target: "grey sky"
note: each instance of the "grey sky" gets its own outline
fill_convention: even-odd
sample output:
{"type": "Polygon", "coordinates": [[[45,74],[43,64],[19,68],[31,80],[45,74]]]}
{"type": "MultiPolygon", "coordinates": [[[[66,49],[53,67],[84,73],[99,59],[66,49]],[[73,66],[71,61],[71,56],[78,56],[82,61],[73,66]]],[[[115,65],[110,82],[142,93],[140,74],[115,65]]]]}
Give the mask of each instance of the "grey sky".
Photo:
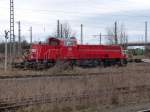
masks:
{"type": "MultiPolygon", "coordinates": [[[[80,23],[84,24],[84,32],[85,42],[89,42],[92,38],[90,38],[90,35],[97,34],[101,32],[106,35],[106,27],[112,26],[114,22],[116,20],[120,23],[124,23],[125,25],[130,38],[130,40],[142,40],[142,35],[144,35],[144,21],[149,21],[150,15],[150,0],[14,0],[15,4],[15,21],[16,21],[20,20],[22,25],[22,35],[25,35],[27,40],[29,36],[29,27],[33,25],[34,39],[35,40],[45,40],[44,36],[51,34],[56,28],[56,20],[59,19],[62,21],[68,21],[72,27],[72,28],[76,33],[77,31],[77,35],[79,38],[80,30],[80,23]],[[138,37],[135,39],[136,35],[138,37]]],[[[9,0],[0,0],[0,35],[3,35],[3,33],[5,29],[9,29],[9,0]]],[[[17,31],[17,25],[15,22],[15,28],[17,31]]]]}

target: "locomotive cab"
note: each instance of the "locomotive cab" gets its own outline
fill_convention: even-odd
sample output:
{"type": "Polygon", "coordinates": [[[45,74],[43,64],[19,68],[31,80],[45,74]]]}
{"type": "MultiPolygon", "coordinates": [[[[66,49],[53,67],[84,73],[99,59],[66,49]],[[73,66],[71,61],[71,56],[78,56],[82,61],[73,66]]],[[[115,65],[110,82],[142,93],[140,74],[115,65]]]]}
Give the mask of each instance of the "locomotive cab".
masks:
{"type": "Polygon", "coordinates": [[[75,37],[70,37],[72,38],[66,39],[64,41],[64,45],[67,46],[73,46],[77,45],[77,41],[75,37]]]}
{"type": "Polygon", "coordinates": [[[56,38],[50,37],[48,40],[48,44],[54,46],[73,46],[77,45],[77,41],[75,37],[67,38],[56,38]]]}
{"type": "Polygon", "coordinates": [[[62,44],[60,40],[56,38],[49,38],[48,40],[48,44],[52,46],[57,46],[62,44]]]}

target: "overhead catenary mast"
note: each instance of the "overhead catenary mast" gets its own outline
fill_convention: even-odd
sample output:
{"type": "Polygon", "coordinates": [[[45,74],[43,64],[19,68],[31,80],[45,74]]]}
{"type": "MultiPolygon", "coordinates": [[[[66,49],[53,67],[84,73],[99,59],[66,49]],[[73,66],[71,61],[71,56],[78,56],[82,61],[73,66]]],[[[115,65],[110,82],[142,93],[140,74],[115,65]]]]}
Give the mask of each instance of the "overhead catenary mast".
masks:
{"type": "MultiPolygon", "coordinates": [[[[148,36],[148,22],[146,20],[145,25],[145,42],[147,45],[148,42],[148,38],[147,40],[148,36]]],[[[147,51],[148,48],[146,44],[145,47],[145,54],[147,54],[148,50],[147,51]]]]}
{"type": "Polygon", "coordinates": [[[102,34],[100,32],[100,36],[99,39],[100,43],[99,43],[101,46],[102,42],[102,34]]]}
{"type": "Polygon", "coordinates": [[[83,24],[81,24],[81,38],[80,36],[81,40],[80,39],[81,43],[82,45],[83,43],[83,24]]]}
{"type": "Polygon", "coordinates": [[[21,25],[20,21],[16,22],[18,23],[18,54],[20,57],[21,53],[21,25]]]}
{"type": "Polygon", "coordinates": [[[30,30],[30,43],[31,45],[33,40],[32,37],[33,37],[32,34],[33,36],[32,32],[32,28],[31,26],[29,32],[30,30]]]}
{"type": "Polygon", "coordinates": [[[147,41],[148,33],[148,22],[146,20],[145,25],[145,43],[147,43],[148,39],[147,41]]]}
{"type": "Polygon", "coordinates": [[[15,40],[14,27],[14,0],[10,0],[10,63],[14,62],[13,61],[14,56],[15,58],[15,40]],[[12,50],[12,48],[13,48],[13,49],[12,50]]]}
{"type": "Polygon", "coordinates": [[[10,32],[5,30],[5,58],[4,71],[7,72],[7,66],[8,60],[8,56],[7,43],[7,41],[8,37],[9,39],[8,34],[10,32]]]}
{"type": "Polygon", "coordinates": [[[63,38],[63,25],[61,23],[61,38],[63,38]]]}
{"type": "Polygon", "coordinates": [[[57,38],[61,37],[60,36],[60,21],[58,19],[57,24],[57,38]]]}
{"type": "Polygon", "coordinates": [[[117,29],[117,22],[115,22],[115,33],[114,31],[115,35],[115,44],[118,44],[118,40],[117,29]]]}

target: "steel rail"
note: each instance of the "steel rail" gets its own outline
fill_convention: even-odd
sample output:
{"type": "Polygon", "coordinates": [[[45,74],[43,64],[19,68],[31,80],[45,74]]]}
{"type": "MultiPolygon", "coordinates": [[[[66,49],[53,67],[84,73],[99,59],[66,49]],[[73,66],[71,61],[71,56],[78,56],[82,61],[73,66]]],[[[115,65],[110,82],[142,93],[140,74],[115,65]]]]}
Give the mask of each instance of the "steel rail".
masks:
{"type": "MultiPolygon", "coordinates": [[[[72,77],[79,77],[94,76],[108,75],[110,74],[102,73],[89,73],[85,74],[84,75],[82,74],[62,74],[48,75],[42,75],[44,74],[38,75],[23,75],[9,76],[7,75],[5,76],[6,75],[0,76],[0,79],[23,79],[38,78],[58,78],[56,77],[60,78],[69,77],[67,78],[72,77]]],[[[123,73],[121,72],[116,72],[119,73],[123,73]]],[[[116,73],[115,71],[114,73],[116,73]]]]}

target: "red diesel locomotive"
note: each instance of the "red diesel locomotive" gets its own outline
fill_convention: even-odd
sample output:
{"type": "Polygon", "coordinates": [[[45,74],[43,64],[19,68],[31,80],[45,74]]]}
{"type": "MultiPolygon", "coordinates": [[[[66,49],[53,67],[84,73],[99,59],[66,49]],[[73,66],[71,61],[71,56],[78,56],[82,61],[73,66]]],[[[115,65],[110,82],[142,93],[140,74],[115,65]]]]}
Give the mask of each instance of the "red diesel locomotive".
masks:
{"type": "Polygon", "coordinates": [[[59,61],[66,63],[64,62],[66,62],[70,64],[70,66],[75,66],[73,65],[80,66],[96,66],[101,65],[108,66],[117,64],[122,66],[127,64],[127,56],[123,51],[121,46],[117,45],[78,45],[77,42],[76,38],[68,38],[66,39],[49,37],[47,43],[32,44],[28,54],[25,59],[23,63],[27,63],[25,64],[31,67],[35,67],[40,64],[46,67],[50,67],[54,65],[59,61]]]}

